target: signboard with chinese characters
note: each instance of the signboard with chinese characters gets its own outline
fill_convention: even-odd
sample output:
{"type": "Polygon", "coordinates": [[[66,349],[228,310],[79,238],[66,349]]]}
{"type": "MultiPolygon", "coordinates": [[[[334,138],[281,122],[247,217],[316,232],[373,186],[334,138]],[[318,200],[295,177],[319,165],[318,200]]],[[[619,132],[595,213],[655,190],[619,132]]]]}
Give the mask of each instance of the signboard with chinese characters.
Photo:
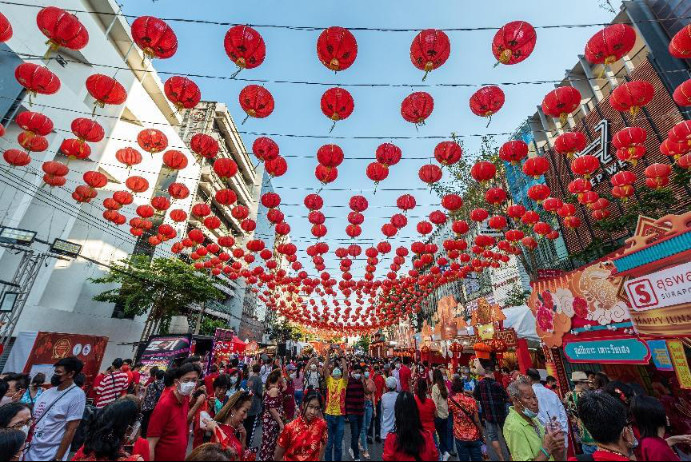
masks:
{"type": "Polygon", "coordinates": [[[564,347],[564,354],[571,363],[580,364],[598,363],[607,364],[621,364],[646,365],[650,362],[651,354],[645,342],[636,338],[628,339],[594,340],[588,340],[581,342],[568,342],[564,347]]]}
{"type": "Polygon", "coordinates": [[[667,342],[670,355],[681,389],[691,390],[691,370],[689,366],[683,342],[678,340],[671,340],[667,342]]]}

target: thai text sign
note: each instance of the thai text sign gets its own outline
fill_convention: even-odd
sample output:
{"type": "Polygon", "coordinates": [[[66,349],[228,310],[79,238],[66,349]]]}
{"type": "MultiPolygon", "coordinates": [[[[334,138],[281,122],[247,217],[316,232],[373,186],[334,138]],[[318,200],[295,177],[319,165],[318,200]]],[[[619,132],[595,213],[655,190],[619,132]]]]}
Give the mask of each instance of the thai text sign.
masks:
{"type": "Polygon", "coordinates": [[[626,291],[634,311],[641,312],[691,303],[691,262],[683,264],[629,281],[625,285],[626,291]]]}
{"type": "Polygon", "coordinates": [[[687,390],[691,389],[691,372],[686,355],[684,346],[682,342],[678,340],[671,340],[667,342],[669,351],[679,383],[680,387],[687,390]]]}
{"type": "Polygon", "coordinates": [[[564,348],[564,352],[566,356],[571,363],[637,364],[638,365],[644,365],[649,363],[651,358],[651,354],[645,342],[637,339],[616,339],[612,340],[605,340],[574,342],[567,343],[564,348]]]}

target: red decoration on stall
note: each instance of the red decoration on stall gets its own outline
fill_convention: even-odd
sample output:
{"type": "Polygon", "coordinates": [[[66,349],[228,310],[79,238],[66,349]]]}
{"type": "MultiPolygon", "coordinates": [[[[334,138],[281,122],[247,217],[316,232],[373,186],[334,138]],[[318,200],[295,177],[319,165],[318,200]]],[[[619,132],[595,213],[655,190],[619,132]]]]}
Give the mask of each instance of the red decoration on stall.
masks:
{"type": "Polygon", "coordinates": [[[520,164],[528,155],[529,151],[529,146],[525,142],[518,140],[505,143],[500,149],[499,154],[500,159],[511,164],[516,165],[520,164]]]}
{"type": "Polygon", "coordinates": [[[164,91],[169,101],[174,104],[178,111],[182,111],[184,109],[192,109],[198,105],[201,100],[201,92],[197,84],[188,78],[179,76],[172,76],[164,83],[164,91]]]}
{"type": "Polygon", "coordinates": [[[265,118],[269,116],[273,113],[275,106],[274,98],[270,92],[263,87],[256,85],[249,85],[242,90],[239,96],[240,105],[247,115],[243,124],[249,117],[258,118],[265,118]]]}
{"type": "Polygon", "coordinates": [[[428,29],[419,33],[412,42],[410,53],[411,61],[416,68],[425,71],[423,82],[430,72],[444,65],[450,56],[451,46],[450,41],[446,33],[440,30],[428,29]]]}
{"type": "Polygon", "coordinates": [[[507,24],[500,29],[494,37],[492,49],[495,57],[499,63],[507,65],[515,65],[527,59],[532,53],[536,45],[537,37],[537,33],[532,25],[523,21],[515,21],[507,24]]]}
{"type": "Polygon", "coordinates": [[[405,120],[418,126],[425,124],[426,119],[430,117],[434,109],[434,100],[431,95],[425,92],[417,92],[408,96],[403,102],[401,108],[401,114],[405,120]]]}
{"type": "Polygon", "coordinates": [[[233,78],[244,69],[252,69],[256,68],[262,64],[266,57],[266,46],[263,38],[260,33],[251,27],[238,25],[229,29],[225,37],[224,44],[227,55],[239,69],[233,76],[233,78]]]}
{"type": "Polygon", "coordinates": [[[317,52],[320,62],[329,69],[336,72],[348,69],[355,62],[358,52],[358,45],[356,40],[352,33],[344,28],[335,26],[327,29],[322,32],[317,42],[317,52]]]}
{"type": "Polygon", "coordinates": [[[580,106],[582,99],[581,93],[576,88],[569,86],[560,87],[547,94],[543,102],[542,107],[544,113],[549,116],[560,119],[563,125],[566,121],[567,117],[571,114],[580,106]]]}
{"type": "Polygon", "coordinates": [[[143,16],[138,18],[132,23],[131,30],[132,35],[135,42],[149,59],[168,59],[176,54],[178,46],[178,40],[176,35],[167,23],[158,18],[149,16],[143,16]]]}
{"type": "Polygon", "coordinates": [[[23,63],[18,66],[15,71],[15,77],[19,84],[28,90],[33,97],[38,94],[47,95],[51,95],[57,93],[61,87],[61,83],[58,77],[45,67],[30,63],[23,63]]]}
{"type": "Polygon", "coordinates": [[[61,47],[67,48],[73,50],[81,50],[89,43],[89,35],[87,29],[79,20],[76,16],[60,8],[49,6],[42,9],[37,16],[37,24],[39,29],[48,39],[49,53],[57,50],[61,47]]]}
{"type": "Polygon", "coordinates": [[[89,93],[96,101],[95,105],[103,108],[107,105],[121,105],[127,100],[127,92],[123,86],[113,78],[102,74],[96,74],[89,77],[86,82],[86,86],[89,93]]]}
{"type": "Polygon", "coordinates": [[[594,35],[587,44],[585,50],[585,56],[588,61],[593,64],[599,64],[610,65],[621,59],[633,49],[637,38],[635,30],[631,26],[624,24],[615,24],[605,28],[594,35]]]}

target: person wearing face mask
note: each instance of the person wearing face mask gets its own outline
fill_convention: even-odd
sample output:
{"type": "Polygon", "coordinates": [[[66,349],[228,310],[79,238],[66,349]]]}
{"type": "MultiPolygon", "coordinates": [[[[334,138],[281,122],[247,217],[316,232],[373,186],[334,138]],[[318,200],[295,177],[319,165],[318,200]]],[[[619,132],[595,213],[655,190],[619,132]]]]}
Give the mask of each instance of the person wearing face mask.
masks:
{"type": "Polygon", "coordinates": [[[532,382],[527,377],[521,377],[510,384],[508,394],[513,403],[505,422],[503,433],[513,460],[532,461],[564,460],[566,456],[564,434],[560,429],[545,428],[538,419],[539,407],[538,399],[532,386],[532,382]]]}
{"type": "Polygon", "coordinates": [[[348,422],[350,426],[351,435],[355,435],[351,440],[351,446],[349,450],[350,455],[353,460],[360,460],[360,448],[358,435],[360,435],[362,429],[365,411],[365,394],[363,380],[363,372],[360,365],[355,365],[349,377],[346,392],[346,413],[348,422]]]}
{"type": "Polygon", "coordinates": [[[338,365],[331,365],[330,350],[323,368],[323,372],[326,382],[327,391],[326,396],[326,419],[328,427],[328,436],[325,461],[342,461],[342,447],[344,432],[346,408],[346,392],[348,384],[348,368],[345,359],[341,358],[338,365]]]}
{"type": "Polygon", "coordinates": [[[281,461],[300,461],[323,460],[327,441],[327,422],[321,417],[323,401],[319,392],[314,390],[307,393],[302,404],[300,416],[294,421],[286,425],[278,440],[278,444],[272,460],[281,461]]]}
{"type": "Polygon", "coordinates": [[[83,391],[74,383],[74,378],[83,370],[83,363],[75,357],[70,357],[58,361],[54,366],[54,374],[51,379],[52,388],[44,392],[38,399],[34,407],[34,428],[31,442],[27,447],[25,460],[67,460],[70,446],[83,417],[86,404],[86,397],[83,391]]]}
{"type": "Polygon", "coordinates": [[[375,403],[376,386],[369,370],[365,370],[363,383],[364,387],[364,403],[365,407],[363,423],[360,434],[360,448],[364,459],[370,459],[370,456],[367,443],[372,444],[371,438],[367,438],[371,435],[370,431],[373,418],[376,414],[375,403]]]}
{"type": "Polygon", "coordinates": [[[28,437],[32,422],[31,410],[27,405],[20,403],[10,403],[0,407],[0,428],[9,429],[20,430],[28,437]]]}
{"type": "Polygon", "coordinates": [[[190,421],[190,399],[196,388],[201,374],[200,368],[196,364],[188,363],[171,372],[173,383],[171,391],[162,395],[150,419],[147,434],[147,438],[150,444],[151,460],[156,461],[165,461],[184,460],[188,445],[188,432],[190,421]]]}
{"type": "Polygon", "coordinates": [[[601,393],[586,392],[581,397],[578,404],[578,410],[581,421],[594,440],[597,448],[593,454],[577,457],[569,460],[604,461],[622,461],[635,460],[634,452],[638,447],[632,424],[628,417],[628,411],[622,402],[609,394],[601,393]]]}
{"type": "MultiPolygon", "coordinates": [[[[193,436],[194,434],[193,447],[195,449],[208,441],[207,432],[202,422],[203,420],[202,416],[207,415],[214,417],[222,408],[227,399],[228,391],[230,387],[230,378],[226,375],[221,375],[216,379],[212,385],[213,392],[207,400],[201,404],[194,415],[193,428],[193,436]]],[[[197,390],[195,394],[199,394],[201,390],[197,390]]]]}
{"type": "Polygon", "coordinates": [[[248,415],[244,422],[245,429],[248,437],[247,441],[248,447],[252,447],[252,444],[255,430],[258,423],[258,417],[262,409],[262,399],[264,387],[260,374],[261,368],[260,364],[253,364],[247,385],[248,390],[252,395],[252,400],[248,415]]]}
{"type": "Polygon", "coordinates": [[[26,435],[21,431],[12,429],[0,428],[0,460],[7,461],[17,461],[22,460],[22,456],[24,452],[25,443],[26,439],[26,435]]]}
{"type": "Polygon", "coordinates": [[[283,383],[284,411],[288,421],[292,421],[295,417],[296,410],[295,391],[295,386],[294,379],[296,376],[296,368],[293,364],[289,364],[286,368],[286,370],[288,377],[284,378],[283,383]]]}
{"type": "Polygon", "coordinates": [[[318,365],[319,359],[315,356],[310,359],[305,368],[304,389],[306,391],[311,390],[320,390],[320,384],[321,378],[319,369],[318,365]]]}
{"type": "Polygon", "coordinates": [[[0,401],[0,406],[8,403],[20,401],[29,387],[29,376],[24,374],[10,374],[5,379],[6,384],[7,382],[8,388],[4,396],[0,401]]]}

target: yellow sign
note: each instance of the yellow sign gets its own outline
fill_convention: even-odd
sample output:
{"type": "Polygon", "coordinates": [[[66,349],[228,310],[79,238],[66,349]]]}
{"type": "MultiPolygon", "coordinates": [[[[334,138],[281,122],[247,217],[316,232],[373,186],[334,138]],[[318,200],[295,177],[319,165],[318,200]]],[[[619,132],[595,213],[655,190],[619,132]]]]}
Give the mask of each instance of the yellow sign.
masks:
{"type": "Polygon", "coordinates": [[[481,339],[486,340],[488,340],[494,338],[495,330],[494,325],[492,324],[487,324],[485,325],[478,325],[477,327],[478,335],[481,339]]]}
{"type": "Polygon", "coordinates": [[[684,389],[691,390],[691,372],[686,355],[684,346],[682,342],[678,340],[671,340],[667,342],[670,355],[681,388],[684,389]]]}

